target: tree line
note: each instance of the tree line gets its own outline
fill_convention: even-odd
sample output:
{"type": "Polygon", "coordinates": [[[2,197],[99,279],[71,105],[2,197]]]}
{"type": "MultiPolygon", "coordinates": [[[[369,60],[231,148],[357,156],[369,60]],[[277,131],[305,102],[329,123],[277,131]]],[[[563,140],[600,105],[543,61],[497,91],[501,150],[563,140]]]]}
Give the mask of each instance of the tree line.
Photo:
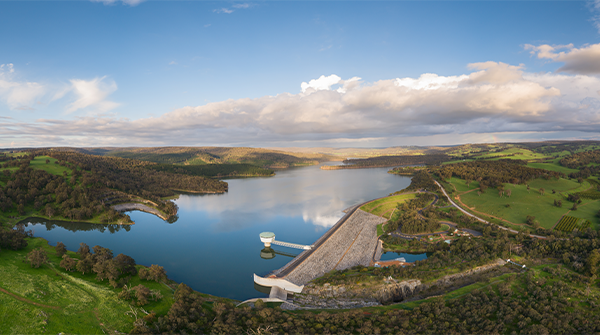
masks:
{"type": "Polygon", "coordinates": [[[481,161],[463,162],[444,165],[434,172],[438,174],[442,179],[446,180],[454,176],[458,177],[467,181],[479,181],[491,187],[495,187],[503,183],[522,184],[537,178],[547,178],[545,179],[565,177],[563,173],[528,167],[524,165],[523,161],[506,159],[508,160],[488,161],[481,161]]]}

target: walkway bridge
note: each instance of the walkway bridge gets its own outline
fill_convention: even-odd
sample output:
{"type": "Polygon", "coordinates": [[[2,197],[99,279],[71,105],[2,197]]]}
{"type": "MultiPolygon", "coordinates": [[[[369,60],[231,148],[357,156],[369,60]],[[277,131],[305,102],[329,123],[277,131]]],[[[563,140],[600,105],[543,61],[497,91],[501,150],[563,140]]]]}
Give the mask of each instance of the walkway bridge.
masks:
{"type": "Polygon", "coordinates": [[[305,250],[311,250],[313,246],[311,245],[304,245],[293,243],[280,241],[276,241],[275,238],[275,234],[271,232],[264,232],[260,234],[261,243],[262,242],[263,242],[266,248],[270,248],[271,243],[272,244],[293,248],[305,250]]]}
{"type": "Polygon", "coordinates": [[[291,248],[299,249],[308,250],[312,249],[312,246],[308,245],[302,245],[294,243],[279,241],[275,240],[270,243],[273,244],[291,248]]]}

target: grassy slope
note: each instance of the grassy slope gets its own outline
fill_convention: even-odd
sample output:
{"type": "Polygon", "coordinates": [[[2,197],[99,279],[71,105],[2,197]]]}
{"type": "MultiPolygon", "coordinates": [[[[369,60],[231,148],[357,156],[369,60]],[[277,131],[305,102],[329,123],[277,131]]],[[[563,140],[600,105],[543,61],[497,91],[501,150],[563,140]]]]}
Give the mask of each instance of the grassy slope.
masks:
{"type": "MultiPolygon", "coordinates": [[[[391,203],[394,205],[390,208],[393,208],[399,203],[416,197],[416,194],[402,194],[394,196],[379,199],[364,205],[359,209],[370,213],[377,209],[378,206],[389,205],[386,203],[391,203]]],[[[378,215],[378,214],[372,213],[378,215]]]]}
{"type": "Polygon", "coordinates": [[[567,175],[574,172],[578,172],[579,171],[575,169],[571,169],[560,165],[558,162],[553,161],[549,163],[528,163],[527,165],[528,167],[544,169],[546,170],[560,172],[567,174],[567,175]]]}
{"type": "MultiPolygon", "coordinates": [[[[3,250],[0,254],[0,287],[26,300],[21,301],[10,295],[0,291],[0,315],[9,316],[12,322],[8,323],[0,322],[0,333],[57,333],[64,332],[68,333],[103,334],[102,330],[114,332],[113,330],[128,331],[134,319],[124,314],[130,310],[128,303],[117,299],[117,291],[108,286],[106,280],[104,283],[95,281],[93,275],[82,275],[78,273],[68,273],[58,266],[60,260],[44,239],[29,239],[29,246],[21,251],[3,250]],[[49,256],[51,262],[37,269],[33,268],[25,261],[27,253],[38,246],[44,248],[49,256]],[[54,308],[37,306],[32,303],[56,307],[54,308]]],[[[169,293],[170,289],[162,289],[166,301],[173,295],[169,293]]],[[[75,253],[68,252],[73,257],[75,253]]],[[[153,308],[149,305],[148,310],[153,308]]]]}
{"type": "Polygon", "coordinates": [[[70,168],[61,166],[54,163],[58,160],[47,156],[37,156],[31,161],[30,166],[35,169],[39,169],[55,175],[62,176],[65,171],[68,177],[72,176],[72,171],[70,168]],[[46,159],[50,159],[50,163],[46,163],[46,159]]]}
{"type": "MultiPolygon", "coordinates": [[[[530,192],[525,185],[518,185],[506,184],[504,189],[510,189],[512,193],[511,197],[500,197],[496,189],[489,189],[479,197],[476,191],[461,195],[461,200],[470,207],[474,207],[476,211],[487,213],[507,220],[517,224],[526,224],[526,215],[534,215],[543,228],[552,228],[562,215],[566,214],[572,206],[559,192],[575,193],[590,186],[587,182],[580,184],[566,179],[552,180],[537,179],[530,182],[530,192]],[[562,200],[564,205],[560,208],[553,206],[554,200],[562,200]],[[545,188],[545,195],[540,195],[538,188],[545,188]],[[556,194],[551,193],[552,188],[556,190],[556,194]],[[506,207],[507,203],[511,207],[506,207]]],[[[569,215],[588,219],[597,227],[600,223],[595,215],[600,207],[600,201],[584,200],[578,211],[572,211],[569,215]]],[[[454,179],[453,183],[459,189],[460,185],[454,179]]]]}

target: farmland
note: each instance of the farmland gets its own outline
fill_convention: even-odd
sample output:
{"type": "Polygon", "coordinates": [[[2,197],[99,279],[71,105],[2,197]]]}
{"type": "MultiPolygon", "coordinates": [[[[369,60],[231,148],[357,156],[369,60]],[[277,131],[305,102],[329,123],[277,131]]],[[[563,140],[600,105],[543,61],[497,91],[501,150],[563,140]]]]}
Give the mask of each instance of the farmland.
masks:
{"type": "Polygon", "coordinates": [[[554,229],[561,231],[568,232],[572,232],[573,230],[577,230],[581,231],[591,227],[591,222],[588,220],[575,217],[567,215],[563,216],[554,229]]]}

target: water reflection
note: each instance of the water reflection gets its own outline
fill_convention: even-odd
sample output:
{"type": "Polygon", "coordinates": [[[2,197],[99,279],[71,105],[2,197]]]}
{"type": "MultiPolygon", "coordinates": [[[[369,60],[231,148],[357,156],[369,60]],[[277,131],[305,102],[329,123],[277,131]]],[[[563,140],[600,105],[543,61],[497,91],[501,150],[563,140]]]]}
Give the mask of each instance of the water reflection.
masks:
{"type": "Polygon", "coordinates": [[[113,250],[114,254],[122,253],[133,257],[139,265],[159,264],[165,268],[169,277],[178,282],[183,282],[196,290],[211,294],[241,300],[257,297],[261,294],[255,290],[252,278],[253,273],[263,276],[287,263],[299,250],[282,247],[270,250],[263,250],[264,244],[260,242],[259,233],[266,231],[275,232],[280,240],[307,245],[314,243],[326,229],[343,216],[343,210],[355,204],[400,190],[409,185],[410,178],[386,173],[388,169],[336,170],[325,171],[315,166],[279,171],[274,177],[229,180],[229,193],[214,195],[181,195],[176,202],[179,207],[179,218],[175,224],[170,224],[150,214],[138,211],[128,212],[135,224],[131,226],[89,224],[42,220],[29,220],[36,236],[44,237],[54,246],[59,240],[74,252],[82,241],[90,246],[99,245],[113,250]]]}
{"type": "Polygon", "coordinates": [[[269,247],[265,247],[267,248],[262,249],[260,253],[260,257],[263,259],[272,259],[277,255],[285,256],[286,257],[294,258],[298,255],[296,254],[290,253],[283,251],[276,250],[269,247]]]}
{"type": "Polygon", "coordinates": [[[74,232],[83,231],[98,231],[102,233],[108,231],[111,235],[122,230],[127,231],[127,232],[131,230],[131,225],[103,224],[94,224],[79,222],[58,221],[54,220],[50,220],[39,218],[29,218],[22,221],[20,223],[30,224],[34,226],[43,226],[48,232],[58,227],[68,231],[74,232]]]}

